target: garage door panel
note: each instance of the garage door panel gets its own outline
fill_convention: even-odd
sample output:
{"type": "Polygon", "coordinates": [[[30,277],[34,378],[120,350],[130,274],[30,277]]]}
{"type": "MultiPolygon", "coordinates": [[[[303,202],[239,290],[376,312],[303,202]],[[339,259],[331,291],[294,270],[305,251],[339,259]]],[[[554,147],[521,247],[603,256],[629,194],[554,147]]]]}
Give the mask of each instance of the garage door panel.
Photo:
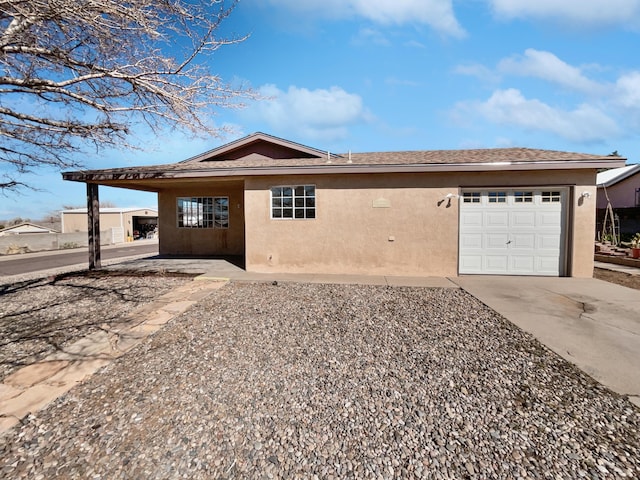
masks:
{"type": "Polygon", "coordinates": [[[530,275],[561,275],[564,262],[563,224],[565,217],[567,190],[559,188],[537,188],[530,187],[522,190],[499,189],[475,190],[479,202],[460,202],[459,273],[530,275]],[[501,201],[494,201],[499,196],[501,201]]]}
{"type": "Polygon", "coordinates": [[[465,212],[461,213],[460,221],[463,226],[467,228],[471,228],[476,227],[480,228],[483,224],[483,214],[480,210],[475,212],[465,212]]]}
{"type": "Polygon", "coordinates": [[[485,234],[485,247],[488,249],[506,249],[509,238],[508,234],[506,233],[485,234]]]}
{"type": "Polygon", "coordinates": [[[485,217],[485,221],[483,226],[488,227],[503,227],[507,228],[509,224],[509,211],[501,211],[499,212],[487,212],[485,217]]]}
{"type": "Polygon", "coordinates": [[[536,237],[529,234],[516,234],[510,236],[512,242],[508,245],[513,249],[529,249],[531,250],[535,248],[536,244],[536,237]]]}
{"type": "Polygon", "coordinates": [[[538,234],[537,237],[537,245],[539,249],[544,250],[550,250],[559,251],[560,247],[560,234],[538,234]]]}
{"type": "Polygon", "coordinates": [[[530,211],[522,212],[516,211],[511,213],[511,226],[518,228],[524,228],[528,227],[535,228],[536,226],[536,211],[530,211]]]}
{"type": "Polygon", "coordinates": [[[459,261],[460,265],[460,268],[469,273],[482,273],[482,269],[483,265],[482,263],[483,259],[482,255],[478,254],[479,255],[467,255],[461,256],[459,261]]]}
{"type": "Polygon", "coordinates": [[[552,256],[546,257],[542,256],[538,256],[536,269],[541,273],[539,274],[558,275],[559,273],[559,262],[557,256],[552,256]]]}
{"type": "Polygon", "coordinates": [[[508,270],[508,265],[509,261],[507,255],[485,255],[483,264],[484,270],[488,273],[506,273],[508,270]]]}
{"type": "Polygon", "coordinates": [[[470,233],[466,235],[461,239],[461,246],[466,249],[482,249],[482,237],[483,237],[481,233],[474,234],[470,233]]]}
{"type": "Polygon", "coordinates": [[[532,254],[528,255],[511,255],[511,271],[514,273],[527,273],[533,270],[535,267],[536,257],[532,254]]]}
{"type": "Polygon", "coordinates": [[[562,216],[560,211],[556,212],[539,212],[537,216],[537,226],[542,228],[549,227],[556,228],[560,231],[561,220],[562,216]]]}

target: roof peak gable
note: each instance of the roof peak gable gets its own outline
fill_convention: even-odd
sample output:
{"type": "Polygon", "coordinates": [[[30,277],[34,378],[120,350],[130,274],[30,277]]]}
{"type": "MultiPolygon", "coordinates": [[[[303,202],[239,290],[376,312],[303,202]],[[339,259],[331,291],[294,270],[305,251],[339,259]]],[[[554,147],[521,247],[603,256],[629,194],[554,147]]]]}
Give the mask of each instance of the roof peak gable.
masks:
{"type": "Polygon", "coordinates": [[[330,155],[335,155],[324,151],[295,142],[260,132],[256,132],[180,162],[181,163],[194,163],[236,160],[250,156],[258,155],[276,160],[281,159],[304,158],[326,158],[330,155]]]}

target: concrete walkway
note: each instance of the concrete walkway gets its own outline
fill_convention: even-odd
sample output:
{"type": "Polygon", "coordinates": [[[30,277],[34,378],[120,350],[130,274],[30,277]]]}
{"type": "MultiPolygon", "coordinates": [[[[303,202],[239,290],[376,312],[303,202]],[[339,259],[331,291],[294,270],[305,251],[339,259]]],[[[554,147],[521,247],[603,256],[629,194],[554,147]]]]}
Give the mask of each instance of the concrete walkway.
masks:
{"type": "Polygon", "coordinates": [[[566,278],[464,276],[452,280],[462,288],[524,330],[530,333],[551,349],[615,392],[628,396],[633,403],[640,406],[640,291],[594,279],[566,278]]]}
{"type": "Polygon", "coordinates": [[[74,343],[40,361],[22,368],[7,376],[0,385],[0,434],[8,430],[29,414],[42,408],[90,376],[96,371],[128,351],[147,337],[158,330],[169,321],[215,290],[223,286],[226,282],[194,281],[186,284],[161,296],[153,302],[133,311],[117,329],[104,328],[78,340],[74,343]]]}
{"type": "Polygon", "coordinates": [[[636,267],[616,264],[605,262],[600,262],[596,261],[593,265],[597,268],[620,272],[625,273],[631,275],[640,275],[640,268],[636,267]]]}

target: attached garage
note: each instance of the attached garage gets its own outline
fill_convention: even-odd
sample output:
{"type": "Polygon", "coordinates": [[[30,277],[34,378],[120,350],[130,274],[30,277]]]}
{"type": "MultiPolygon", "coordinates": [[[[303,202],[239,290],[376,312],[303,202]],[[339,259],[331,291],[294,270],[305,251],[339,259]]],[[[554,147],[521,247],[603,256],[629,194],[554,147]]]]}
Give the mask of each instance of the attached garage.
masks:
{"type": "Polygon", "coordinates": [[[545,187],[539,188],[528,187],[516,189],[463,190],[460,205],[459,250],[459,274],[484,274],[558,276],[565,275],[566,269],[566,221],[568,188],[545,187]]]}

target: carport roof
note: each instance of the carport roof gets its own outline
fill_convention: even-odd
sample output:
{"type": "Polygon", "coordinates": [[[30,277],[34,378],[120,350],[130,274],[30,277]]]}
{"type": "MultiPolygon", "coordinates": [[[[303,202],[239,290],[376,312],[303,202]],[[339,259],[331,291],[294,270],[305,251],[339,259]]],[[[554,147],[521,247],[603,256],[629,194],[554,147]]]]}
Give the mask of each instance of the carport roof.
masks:
{"type": "Polygon", "coordinates": [[[406,172],[529,170],[550,169],[613,168],[623,166],[626,159],[622,157],[526,148],[515,148],[379,152],[334,154],[262,133],[253,134],[186,160],[171,164],[69,172],[63,173],[63,178],[67,180],[108,185],[118,185],[139,188],[171,179],[192,179],[212,177],[239,177],[265,175],[359,173],[383,173],[406,172]],[[265,154],[266,150],[274,152],[276,156],[265,154]]]}

